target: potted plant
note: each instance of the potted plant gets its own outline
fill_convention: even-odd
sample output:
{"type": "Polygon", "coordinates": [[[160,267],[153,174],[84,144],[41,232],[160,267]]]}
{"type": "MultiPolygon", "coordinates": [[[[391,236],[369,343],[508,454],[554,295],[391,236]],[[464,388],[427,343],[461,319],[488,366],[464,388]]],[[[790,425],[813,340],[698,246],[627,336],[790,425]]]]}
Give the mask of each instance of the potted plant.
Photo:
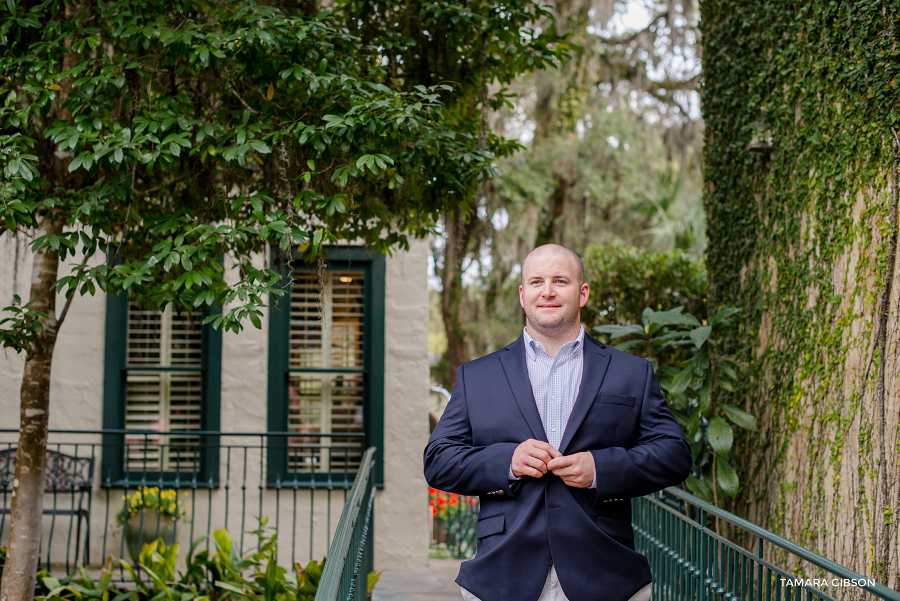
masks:
{"type": "Polygon", "coordinates": [[[116,522],[124,528],[125,541],[131,559],[137,564],[142,545],[160,538],[169,546],[175,542],[175,522],[184,516],[189,507],[178,503],[177,491],[170,489],[161,490],[157,487],[140,487],[132,494],[123,496],[124,504],[116,516],[116,522]]]}

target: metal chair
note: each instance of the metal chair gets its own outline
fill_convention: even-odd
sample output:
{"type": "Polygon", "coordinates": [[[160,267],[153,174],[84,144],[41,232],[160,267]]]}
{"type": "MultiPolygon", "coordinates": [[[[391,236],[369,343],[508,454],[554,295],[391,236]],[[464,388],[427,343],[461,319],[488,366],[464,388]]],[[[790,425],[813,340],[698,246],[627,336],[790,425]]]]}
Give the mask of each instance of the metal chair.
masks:
{"type": "MultiPolygon", "coordinates": [[[[44,482],[44,493],[73,495],[68,508],[52,507],[43,509],[43,515],[52,515],[73,516],[76,521],[76,537],[74,565],[78,565],[78,561],[82,531],[82,520],[85,524],[84,555],[84,562],[89,564],[90,536],[89,532],[90,522],[90,505],[92,492],[94,457],[78,457],[47,449],[46,454],[46,470],[44,482]]],[[[0,492],[5,500],[12,489],[16,465],[17,447],[0,450],[0,492]]],[[[0,509],[0,514],[9,514],[11,509],[4,504],[0,509]]]]}

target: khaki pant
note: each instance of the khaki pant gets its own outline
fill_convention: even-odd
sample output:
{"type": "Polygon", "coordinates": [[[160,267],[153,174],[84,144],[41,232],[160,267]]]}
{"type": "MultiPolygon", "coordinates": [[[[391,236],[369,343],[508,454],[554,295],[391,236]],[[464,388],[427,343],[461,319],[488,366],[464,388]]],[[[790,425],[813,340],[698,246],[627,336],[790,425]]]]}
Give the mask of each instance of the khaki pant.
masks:
{"type": "MultiPolygon", "coordinates": [[[[569,601],[565,595],[559,583],[555,568],[552,563],[543,589],[538,601],[569,601]]],[[[648,584],[631,597],[628,601],[649,601],[651,597],[651,585],[648,584]]],[[[465,601],[482,601],[464,588],[460,587],[462,596],[465,601]]]]}

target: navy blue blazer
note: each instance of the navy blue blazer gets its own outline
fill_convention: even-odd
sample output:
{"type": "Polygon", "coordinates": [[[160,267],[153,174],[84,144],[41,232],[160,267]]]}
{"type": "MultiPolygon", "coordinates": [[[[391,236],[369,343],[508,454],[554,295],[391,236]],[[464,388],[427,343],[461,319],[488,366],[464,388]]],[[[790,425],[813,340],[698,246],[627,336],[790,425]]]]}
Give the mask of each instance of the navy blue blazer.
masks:
{"type": "Polygon", "coordinates": [[[511,484],[508,477],[512,455],[518,444],[529,438],[547,441],[530,383],[522,337],[503,349],[459,367],[451,398],[424,451],[425,477],[431,487],[455,493],[480,496],[480,511],[476,527],[477,551],[475,559],[462,563],[457,583],[484,601],[534,601],[539,598],[552,559],[563,591],[570,601],[625,601],[652,580],[647,559],[635,551],[630,499],[680,483],[687,477],[693,460],[682,430],[664,401],[649,361],[608,347],[585,335],[583,378],[559,450],[565,455],[588,450],[595,456],[597,490],[571,488],[551,472],[540,478],[525,477],[511,484]]]}

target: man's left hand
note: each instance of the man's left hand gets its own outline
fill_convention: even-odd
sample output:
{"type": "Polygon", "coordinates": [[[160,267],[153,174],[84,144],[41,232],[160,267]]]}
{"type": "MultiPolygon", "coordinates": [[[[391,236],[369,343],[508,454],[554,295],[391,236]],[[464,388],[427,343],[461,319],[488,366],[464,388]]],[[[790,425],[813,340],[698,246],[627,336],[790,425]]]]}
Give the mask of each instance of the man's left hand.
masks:
{"type": "Polygon", "coordinates": [[[580,452],[572,455],[557,457],[550,460],[547,464],[548,469],[557,476],[561,478],[566,485],[577,488],[589,488],[593,482],[595,475],[595,465],[593,455],[589,452],[580,452]]]}

